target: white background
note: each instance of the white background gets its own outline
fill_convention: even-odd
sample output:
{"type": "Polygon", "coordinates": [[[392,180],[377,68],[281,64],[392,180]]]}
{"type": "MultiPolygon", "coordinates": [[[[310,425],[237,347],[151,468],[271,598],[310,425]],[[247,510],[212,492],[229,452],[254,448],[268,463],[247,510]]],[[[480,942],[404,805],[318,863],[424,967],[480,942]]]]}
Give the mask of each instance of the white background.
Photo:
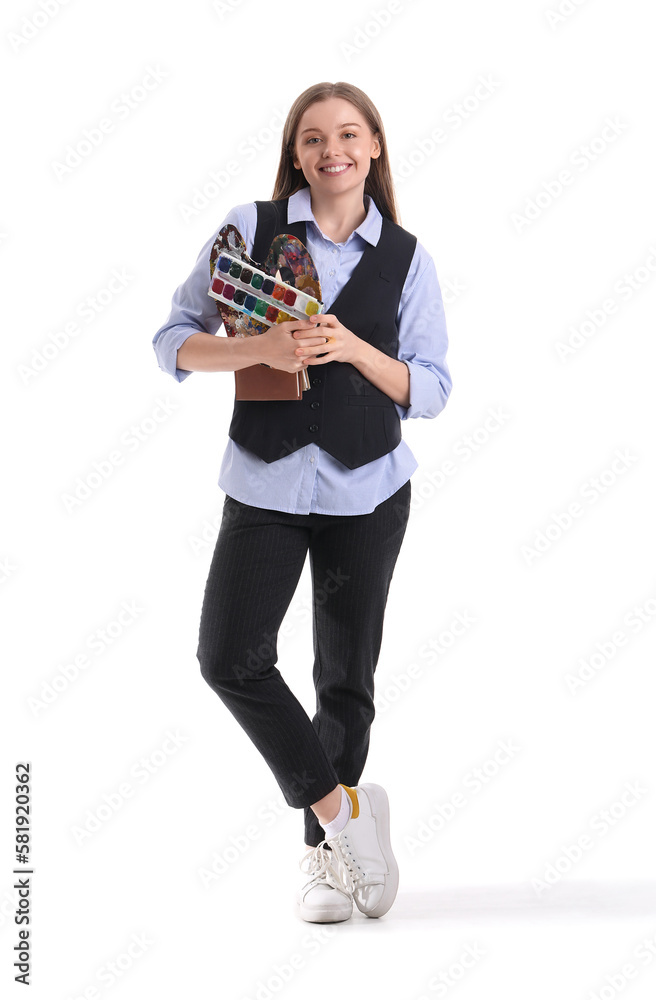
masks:
{"type": "MultiPolygon", "coordinates": [[[[640,941],[656,942],[654,724],[654,276],[655,270],[653,50],[645,3],[578,2],[554,2],[338,3],[284,9],[260,2],[91,2],[3,5],[4,174],[0,253],[5,285],[2,386],[4,460],[0,606],[4,625],[1,914],[2,980],[14,979],[14,765],[28,759],[33,769],[32,996],[39,998],[234,998],[484,996],[495,990],[513,998],[653,997],[656,965],[640,941]],[[216,484],[232,406],[233,375],[195,373],[180,386],[158,369],[151,343],[176,289],[231,206],[272,195],[283,119],[299,92],[321,80],[352,82],[367,92],[383,116],[402,220],[433,255],[445,298],[454,392],[439,418],[404,422],[404,436],[419,460],[410,522],[391,588],[377,679],[377,714],[364,778],[388,789],[401,882],[397,902],[380,922],[362,916],[325,928],[298,920],[293,901],[303,840],[302,813],[285,806],[272,775],[237,724],[201,678],[195,655],[200,606],[224,496],[216,484]],[[71,509],[65,498],[116,453],[122,462],[71,509]],[[232,159],[238,169],[185,220],[182,209],[232,159]],[[97,146],[85,148],[84,137],[109,117],[113,127],[97,146]],[[461,636],[449,632],[456,613],[472,622],[461,636]],[[71,146],[86,153],[57,176],[71,146]],[[120,292],[106,294],[114,271],[126,275],[120,292]],[[587,848],[567,862],[566,851],[587,834],[587,848]],[[459,791],[461,805],[448,819],[444,805],[459,791]],[[593,658],[576,690],[566,682],[593,658]]],[[[307,566],[279,642],[279,667],[308,710],[313,711],[307,566]]]]}

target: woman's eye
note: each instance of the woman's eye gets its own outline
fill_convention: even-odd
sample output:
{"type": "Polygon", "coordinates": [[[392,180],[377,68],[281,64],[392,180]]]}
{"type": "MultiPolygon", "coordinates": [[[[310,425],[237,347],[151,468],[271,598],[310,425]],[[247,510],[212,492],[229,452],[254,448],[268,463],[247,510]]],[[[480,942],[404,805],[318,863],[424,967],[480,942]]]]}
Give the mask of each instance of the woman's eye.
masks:
{"type": "MultiPolygon", "coordinates": [[[[311,144],[310,143],[314,144],[315,140],[319,142],[319,137],[312,137],[307,140],[307,144],[311,144]]],[[[358,136],[354,133],[349,132],[342,135],[346,136],[350,136],[356,138],[358,136]]]]}

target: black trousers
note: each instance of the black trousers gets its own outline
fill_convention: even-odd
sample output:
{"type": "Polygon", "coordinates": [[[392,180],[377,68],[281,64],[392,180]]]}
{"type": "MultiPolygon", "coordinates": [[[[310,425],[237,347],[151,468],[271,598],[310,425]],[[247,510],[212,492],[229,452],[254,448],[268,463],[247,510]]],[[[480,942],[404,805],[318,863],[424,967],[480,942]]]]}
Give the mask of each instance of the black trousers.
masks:
{"type": "Polygon", "coordinates": [[[202,675],[243,728],[270,767],[289,806],[304,809],[305,843],[314,847],[324,839],[324,830],[309,807],[341,783],[351,786],[358,784],[368,754],[370,729],[374,716],[374,674],[381,646],[384,614],[391,580],[409,516],[411,489],[409,480],[394,494],[365,515],[294,514],[250,506],[227,496],[204,595],[197,653],[202,675]],[[312,615],[314,654],[313,679],[316,691],[316,713],[311,720],[277,669],[277,635],[298,583],[308,550],[312,581],[312,615]]]}

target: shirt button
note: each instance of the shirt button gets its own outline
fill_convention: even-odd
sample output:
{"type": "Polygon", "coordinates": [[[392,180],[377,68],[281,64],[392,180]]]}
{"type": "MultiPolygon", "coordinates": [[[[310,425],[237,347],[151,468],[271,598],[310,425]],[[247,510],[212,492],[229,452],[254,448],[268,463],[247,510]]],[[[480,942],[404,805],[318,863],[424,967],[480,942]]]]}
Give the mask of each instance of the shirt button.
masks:
{"type": "Polygon", "coordinates": [[[332,269],[329,272],[329,274],[330,276],[334,276],[336,272],[334,271],[336,270],[332,269]]]}
{"type": "Polygon", "coordinates": [[[313,401],[311,404],[311,408],[314,409],[316,409],[320,407],[320,403],[317,401],[313,401]]]}
{"type": "Polygon", "coordinates": [[[312,432],[315,432],[319,430],[319,425],[315,424],[311,424],[308,429],[312,432]]]}

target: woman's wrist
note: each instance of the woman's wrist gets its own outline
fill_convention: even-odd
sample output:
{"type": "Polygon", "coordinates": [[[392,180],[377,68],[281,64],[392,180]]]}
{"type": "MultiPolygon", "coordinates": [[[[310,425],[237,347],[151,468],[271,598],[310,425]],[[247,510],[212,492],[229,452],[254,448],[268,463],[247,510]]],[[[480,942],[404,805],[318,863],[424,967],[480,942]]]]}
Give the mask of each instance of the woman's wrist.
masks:
{"type": "Polygon", "coordinates": [[[237,370],[264,362],[262,354],[262,345],[258,343],[259,339],[258,335],[252,336],[236,337],[226,338],[231,342],[232,357],[237,363],[233,370],[237,370]]]}
{"type": "Polygon", "coordinates": [[[231,337],[220,335],[213,335],[198,331],[185,340],[178,350],[176,366],[181,370],[206,372],[235,371],[261,362],[261,350],[256,342],[259,337],[231,337]]]}
{"type": "Polygon", "coordinates": [[[409,406],[409,398],[410,380],[408,366],[403,362],[389,356],[364,340],[359,340],[356,353],[352,363],[364,377],[383,392],[391,397],[393,401],[404,407],[409,406]]]}

